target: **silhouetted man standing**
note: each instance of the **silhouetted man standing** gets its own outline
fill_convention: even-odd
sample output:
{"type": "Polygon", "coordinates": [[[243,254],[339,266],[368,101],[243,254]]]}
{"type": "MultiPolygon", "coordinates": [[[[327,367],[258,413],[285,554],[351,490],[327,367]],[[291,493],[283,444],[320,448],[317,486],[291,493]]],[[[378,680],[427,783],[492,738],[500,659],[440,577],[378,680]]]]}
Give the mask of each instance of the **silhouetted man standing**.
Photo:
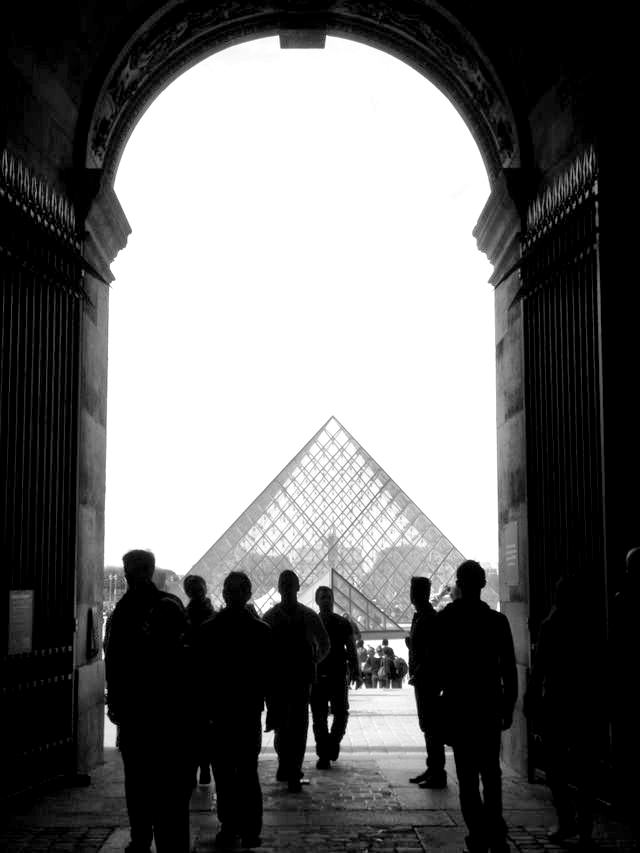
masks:
{"type": "Polygon", "coordinates": [[[308,730],[310,689],[316,678],[316,667],[329,653],[330,641],[320,617],[312,610],[296,601],[300,583],[297,576],[292,570],[285,570],[280,574],[278,585],[281,601],[264,614],[264,620],[271,626],[273,633],[273,649],[268,702],[267,727],[275,729],[274,746],[280,760],[276,777],[280,781],[286,781],[290,792],[299,792],[304,781],[302,770],[308,730]]]}
{"type": "Polygon", "coordinates": [[[149,853],[154,837],[157,853],[190,853],[189,803],[193,782],[194,749],[189,733],[193,728],[194,705],[192,691],[192,674],[184,642],[187,625],[184,607],[175,595],[158,590],[152,581],[156,560],[150,551],[134,550],[124,555],[123,562],[128,589],[116,606],[111,619],[109,641],[106,653],[107,705],[110,719],[119,726],[119,743],[124,765],[126,800],[131,832],[131,842],[126,849],[132,853],[149,853]]]}
{"type": "Polygon", "coordinates": [[[461,809],[469,832],[466,841],[470,853],[502,853],[509,850],[502,810],[502,789],[500,760],[501,732],[511,726],[513,710],[517,696],[517,677],[513,642],[509,623],[505,615],[491,609],[480,597],[486,578],[484,570],[477,561],[467,560],[458,566],[456,578],[460,597],[438,613],[433,669],[436,679],[436,688],[442,689],[441,718],[445,727],[444,741],[452,745],[458,778],[461,809]],[[480,778],[484,789],[480,795],[480,778]]]}
{"type": "Polygon", "coordinates": [[[415,609],[409,636],[406,641],[409,651],[409,683],[414,686],[419,725],[424,735],[426,748],[426,769],[423,773],[411,778],[410,782],[419,784],[421,788],[445,788],[447,784],[447,776],[445,766],[445,747],[439,727],[435,718],[437,702],[437,692],[429,672],[430,656],[433,652],[437,613],[430,603],[431,582],[429,578],[413,576],[410,583],[410,600],[415,609]]]}
{"type": "Polygon", "coordinates": [[[217,812],[221,827],[216,839],[216,846],[233,846],[237,837],[241,837],[243,847],[259,847],[262,824],[262,793],[258,775],[258,759],[261,748],[261,715],[264,707],[267,674],[264,667],[254,668],[256,648],[266,660],[272,659],[271,642],[271,629],[246,606],[251,596],[251,581],[244,572],[231,572],[225,579],[222,592],[226,607],[202,625],[198,639],[198,656],[201,679],[204,685],[204,705],[211,732],[211,752],[217,799],[217,812]],[[241,675],[231,688],[227,682],[222,686],[219,674],[220,662],[234,660],[234,670],[241,675]]]}
{"type": "Polygon", "coordinates": [[[333,612],[334,598],[332,590],[325,586],[321,586],[316,590],[315,599],[319,609],[319,614],[330,640],[330,652],[318,666],[316,682],[312,685],[310,701],[318,760],[316,765],[317,769],[330,769],[330,762],[338,759],[342,740],[346,731],[349,713],[348,691],[351,680],[360,687],[361,681],[353,630],[349,620],[333,612]],[[331,730],[328,729],[329,707],[333,716],[331,730]]]}

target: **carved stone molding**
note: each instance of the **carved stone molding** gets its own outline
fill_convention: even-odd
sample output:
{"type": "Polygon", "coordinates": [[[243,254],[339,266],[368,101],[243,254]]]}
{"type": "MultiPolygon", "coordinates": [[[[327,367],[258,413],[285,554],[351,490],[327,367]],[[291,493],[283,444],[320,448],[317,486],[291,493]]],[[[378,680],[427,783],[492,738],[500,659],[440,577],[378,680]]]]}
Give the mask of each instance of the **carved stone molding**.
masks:
{"type": "Polygon", "coordinates": [[[372,45],[403,59],[438,85],[463,114],[481,150],[491,179],[502,168],[519,165],[519,147],[515,120],[499,78],[470,35],[434,4],[427,5],[419,0],[384,0],[374,3],[363,0],[339,0],[330,3],[319,0],[284,0],[277,2],[253,0],[226,0],[213,4],[196,1],[170,5],[131,36],[110,65],[92,109],[87,138],[82,142],[87,166],[103,169],[112,176],[131,129],[152,98],[170,81],[203,57],[238,42],[291,29],[321,30],[372,45]]]}
{"type": "Polygon", "coordinates": [[[502,171],[493,184],[492,191],[473,231],[479,250],[485,254],[495,268],[489,282],[495,286],[500,283],[520,258],[521,235],[524,230],[529,188],[532,184],[531,175],[518,169],[508,169],[502,171]]]}

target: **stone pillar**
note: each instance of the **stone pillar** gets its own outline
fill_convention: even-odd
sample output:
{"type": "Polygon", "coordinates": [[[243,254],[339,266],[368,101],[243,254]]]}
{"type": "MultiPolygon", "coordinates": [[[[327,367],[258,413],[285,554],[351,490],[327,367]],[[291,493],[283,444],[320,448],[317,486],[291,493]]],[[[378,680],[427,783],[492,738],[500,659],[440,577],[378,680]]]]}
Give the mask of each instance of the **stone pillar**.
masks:
{"type": "Polygon", "coordinates": [[[87,295],[82,316],[81,366],[79,404],[79,471],[76,609],[77,627],[75,653],[76,679],[76,773],[85,775],[102,760],[104,719],[104,667],[101,648],[103,584],[107,393],[107,351],[109,283],[113,280],[109,265],[124,246],[131,230],[112,187],[101,187],[101,172],[86,170],[75,183],[79,222],[85,216],[85,259],[95,274],[87,273],[84,283],[87,295]]]}
{"type": "Polygon", "coordinates": [[[529,591],[527,549],[526,456],[522,305],[516,298],[520,283],[517,269],[513,269],[520,257],[520,234],[524,222],[525,176],[518,170],[504,170],[493,185],[491,194],[480,216],[473,233],[480,250],[484,252],[495,268],[490,282],[495,288],[498,490],[499,516],[499,563],[500,609],[508,616],[514,639],[519,682],[519,695],[513,726],[503,739],[503,760],[524,775],[527,767],[527,741],[526,726],[522,711],[522,699],[529,665],[530,649],[528,622],[529,591]]]}

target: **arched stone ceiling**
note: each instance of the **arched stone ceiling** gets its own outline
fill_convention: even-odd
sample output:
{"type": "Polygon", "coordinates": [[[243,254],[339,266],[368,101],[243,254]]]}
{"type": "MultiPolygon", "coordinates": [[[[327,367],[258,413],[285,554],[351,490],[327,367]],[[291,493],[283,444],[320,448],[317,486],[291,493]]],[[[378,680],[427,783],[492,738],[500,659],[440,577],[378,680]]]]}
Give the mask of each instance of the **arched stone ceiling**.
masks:
{"type": "Polygon", "coordinates": [[[496,72],[468,33],[444,9],[420,0],[382,0],[376,3],[365,0],[340,0],[324,3],[318,0],[285,0],[281,2],[250,0],[223,0],[216,4],[193,2],[168,4],[135,31],[117,53],[96,88],[99,93],[88,106],[89,120],[79,144],[86,167],[103,169],[112,181],[127,139],[144,110],[166,85],[195,63],[217,51],[253,38],[279,34],[282,29],[317,29],[368,44],[401,59],[426,76],[451,100],[466,122],[481,151],[490,180],[504,167],[519,166],[519,144],[515,118],[496,72]]]}

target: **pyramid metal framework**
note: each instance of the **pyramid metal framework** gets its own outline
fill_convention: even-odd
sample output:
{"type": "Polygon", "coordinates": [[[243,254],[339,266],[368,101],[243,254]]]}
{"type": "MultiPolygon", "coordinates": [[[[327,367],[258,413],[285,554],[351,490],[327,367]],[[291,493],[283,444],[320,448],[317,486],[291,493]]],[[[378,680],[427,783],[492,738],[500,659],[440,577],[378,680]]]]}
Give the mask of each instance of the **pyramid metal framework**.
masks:
{"type": "Polygon", "coordinates": [[[413,610],[409,598],[410,577],[416,575],[431,577],[433,594],[450,582],[463,556],[338,421],[332,416],[279,474],[188,572],[205,577],[213,603],[220,607],[222,582],[229,571],[244,570],[252,580],[254,604],[261,613],[278,601],[277,582],[281,570],[294,569],[301,582],[299,600],[311,606],[319,584],[333,588],[336,612],[348,613],[368,636],[407,630],[413,610]]]}

